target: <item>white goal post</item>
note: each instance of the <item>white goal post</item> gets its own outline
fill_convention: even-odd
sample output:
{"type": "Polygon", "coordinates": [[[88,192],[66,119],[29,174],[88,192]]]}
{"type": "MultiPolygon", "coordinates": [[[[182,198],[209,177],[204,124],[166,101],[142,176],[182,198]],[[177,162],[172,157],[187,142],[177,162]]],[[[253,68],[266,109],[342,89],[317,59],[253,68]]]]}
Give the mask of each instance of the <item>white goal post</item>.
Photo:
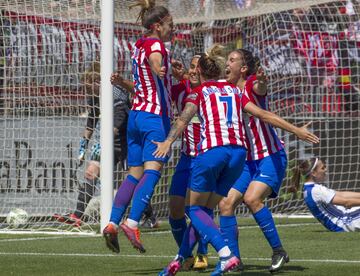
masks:
{"type": "MultiPolygon", "coordinates": [[[[85,162],[78,161],[79,142],[85,128],[87,117],[92,114],[88,100],[97,100],[99,96],[86,94],[84,90],[84,73],[94,68],[94,61],[101,59],[101,121],[112,122],[112,97],[109,76],[114,69],[122,72],[126,78],[131,77],[131,48],[143,30],[135,21],[138,9],[129,10],[126,6],[133,1],[117,0],[0,0],[0,230],[35,230],[57,232],[97,232],[108,220],[113,196],[112,125],[108,123],[102,125],[102,130],[110,134],[104,135],[95,130],[87,151],[85,162]],[[85,188],[85,169],[88,164],[92,145],[100,139],[102,144],[101,181],[89,195],[85,188]],[[57,221],[53,215],[75,212],[81,192],[86,198],[94,197],[85,213],[80,227],[57,221]],[[29,215],[28,223],[15,227],[6,223],[6,215],[14,208],[24,209],[29,215]],[[99,215],[99,199],[104,208],[99,215]]],[[[319,0],[157,0],[157,4],[168,7],[174,18],[176,31],[170,47],[173,57],[182,61],[187,67],[192,55],[203,52],[211,43],[222,43],[229,50],[242,47],[250,50],[259,57],[269,79],[268,102],[271,110],[286,119],[299,125],[313,120],[312,128],[321,138],[320,144],[313,146],[300,142],[292,135],[278,131],[284,141],[289,160],[289,169],[278,198],[266,201],[275,214],[288,215],[308,213],[300,193],[289,193],[291,170],[297,160],[316,155],[328,161],[329,186],[341,190],[360,191],[360,122],[359,117],[360,81],[360,2],[356,0],[331,1],[319,0]]],[[[168,216],[168,189],[179,155],[178,145],[173,152],[173,156],[165,168],[152,200],[153,206],[158,216],[164,219],[168,216]]],[[[248,210],[241,205],[237,214],[248,215],[248,210]]],[[[125,174],[121,170],[115,174],[119,183],[125,174]]]]}

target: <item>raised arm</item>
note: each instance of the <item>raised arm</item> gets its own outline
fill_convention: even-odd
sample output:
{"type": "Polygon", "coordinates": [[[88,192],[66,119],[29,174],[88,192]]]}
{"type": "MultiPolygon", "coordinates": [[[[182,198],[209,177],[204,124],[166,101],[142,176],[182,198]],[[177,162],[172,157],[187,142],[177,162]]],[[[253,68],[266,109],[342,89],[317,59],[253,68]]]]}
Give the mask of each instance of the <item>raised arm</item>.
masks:
{"type": "Polygon", "coordinates": [[[153,141],[153,143],[157,145],[157,148],[153,155],[158,158],[161,157],[165,157],[170,151],[172,143],[180,136],[187,126],[196,113],[198,109],[196,105],[190,102],[187,102],[182,112],[179,117],[175,122],[172,127],[165,141],[161,142],[153,141]]]}
{"type": "Polygon", "coordinates": [[[267,92],[267,78],[264,71],[261,67],[259,67],[256,74],[256,79],[254,82],[254,84],[253,89],[256,94],[263,96],[265,96],[267,92]]]}
{"type": "Polygon", "coordinates": [[[298,127],[286,121],[277,115],[271,112],[265,110],[258,107],[254,103],[248,102],[244,108],[244,112],[245,111],[267,123],[268,123],[274,126],[295,134],[299,139],[306,141],[310,143],[319,143],[319,138],[314,134],[310,132],[307,128],[312,122],[306,124],[301,127],[298,127]]]}

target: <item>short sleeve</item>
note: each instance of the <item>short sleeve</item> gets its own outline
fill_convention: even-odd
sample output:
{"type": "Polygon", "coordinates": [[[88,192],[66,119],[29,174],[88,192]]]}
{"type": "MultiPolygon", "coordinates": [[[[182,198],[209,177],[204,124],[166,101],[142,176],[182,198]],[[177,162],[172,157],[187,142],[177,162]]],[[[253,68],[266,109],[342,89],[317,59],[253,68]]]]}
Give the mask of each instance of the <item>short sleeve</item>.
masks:
{"type": "Polygon", "coordinates": [[[157,40],[150,40],[152,41],[148,42],[147,47],[145,49],[145,55],[148,59],[152,53],[158,52],[164,55],[165,48],[164,47],[163,43],[157,40]]]}
{"type": "Polygon", "coordinates": [[[333,190],[321,185],[315,185],[313,189],[312,190],[312,195],[313,199],[317,202],[322,202],[327,204],[331,203],[331,202],[335,195],[335,190],[333,190]]]}
{"type": "Polygon", "coordinates": [[[244,109],[246,105],[250,102],[249,98],[243,93],[241,95],[241,103],[242,109],[244,109]]]}
{"type": "Polygon", "coordinates": [[[197,90],[192,91],[186,98],[185,97],[184,104],[188,103],[192,103],[197,106],[199,106],[200,102],[200,96],[197,90]]]}

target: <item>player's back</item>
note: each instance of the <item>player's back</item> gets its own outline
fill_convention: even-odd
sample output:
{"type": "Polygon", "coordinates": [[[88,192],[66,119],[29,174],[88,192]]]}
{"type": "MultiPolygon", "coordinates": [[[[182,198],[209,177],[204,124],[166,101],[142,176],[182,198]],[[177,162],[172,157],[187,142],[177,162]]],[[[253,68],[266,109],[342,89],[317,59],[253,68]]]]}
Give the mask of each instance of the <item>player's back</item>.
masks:
{"type": "Polygon", "coordinates": [[[135,94],[133,101],[132,110],[144,111],[160,115],[164,113],[169,117],[171,113],[171,103],[169,93],[171,88],[170,63],[170,57],[166,48],[161,40],[154,38],[141,37],[136,43],[132,55],[132,72],[134,80],[134,86],[135,94]],[[154,73],[151,69],[149,58],[152,53],[160,53],[162,56],[162,61],[166,71],[165,75],[162,79],[154,73]]]}
{"type": "Polygon", "coordinates": [[[237,87],[225,81],[207,81],[193,91],[199,96],[198,107],[198,112],[201,122],[201,133],[200,152],[217,146],[234,145],[245,146],[244,130],[242,116],[242,107],[245,106],[242,95],[237,87]]]}

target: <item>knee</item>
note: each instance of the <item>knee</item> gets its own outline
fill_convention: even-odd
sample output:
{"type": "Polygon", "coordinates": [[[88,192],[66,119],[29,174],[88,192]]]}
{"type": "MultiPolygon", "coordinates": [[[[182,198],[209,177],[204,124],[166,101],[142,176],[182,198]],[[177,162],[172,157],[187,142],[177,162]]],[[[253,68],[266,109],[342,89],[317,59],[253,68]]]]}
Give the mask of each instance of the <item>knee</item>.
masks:
{"type": "Polygon", "coordinates": [[[228,198],[224,198],[219,202],[219,206],[220,214],[223,215],[232,215],[234,213],[235,205],[234,207],[234,202],[228,198]]]}
{"type": "Polygon", "coordinates": [[[248,196],[245,194],[244,198],[244,202],[250,210],[253,214],[254,213],[261,209],[263,205],[263,202],[261,198],[256,197],[252,196],[253,195],[248,196]]]}
{"type": "Polygon", "coordinates": [[[236,208],[242,201],[242,195],[240,194],[236,194],[229,193],[228,197],[223,198],[219,203],[219,207],[220,213],[221,215],[230,216],[234,214],[236,208]]]}

